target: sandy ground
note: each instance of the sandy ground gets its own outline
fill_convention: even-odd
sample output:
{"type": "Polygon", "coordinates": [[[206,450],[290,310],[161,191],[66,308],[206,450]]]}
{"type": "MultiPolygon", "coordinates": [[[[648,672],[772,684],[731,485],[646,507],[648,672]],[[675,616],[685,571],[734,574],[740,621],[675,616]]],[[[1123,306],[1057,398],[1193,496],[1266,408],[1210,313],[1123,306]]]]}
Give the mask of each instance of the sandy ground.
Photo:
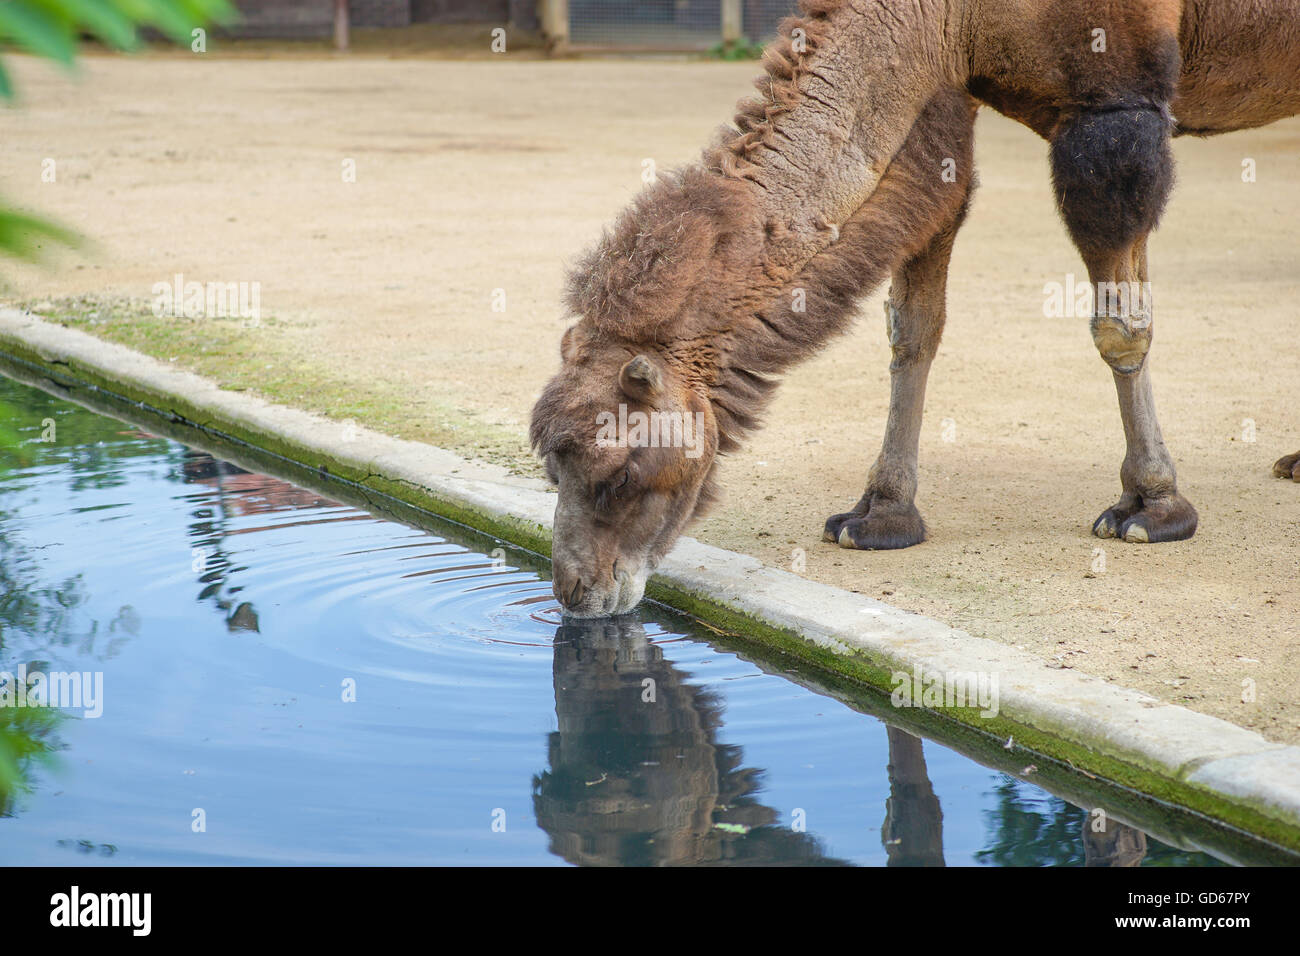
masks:
{"type": "MultiPolygon", "coordinates": [[[[1202,526],[1192,542],[1144,547],[1090,538],[1090,521],[1116,498],[1123,443],[1110,376],[1092,346],[1085,317],[1044,317],[1044,287],[1082,269],[1053,211],[1044,144],[1015,124],[985,110],[977,143],[983,185],[953,259],[948,330],[932,379],[922,446],[920,503],[932,540],[905,552],[851,553],[819,540],[824,518],[856,501],[886,418],[888,373],[879,294],[866,304],[857,330],[790,375],[761,434],[722,471],[728,502],[694,531],[700,538],[1042,654],[1047,666],[1076,668],[1254,728],[1279,741],[1300,741],[1300,486],[1269,477],[1271,461],[1300,447],[1300,327],[1294,309],[1300,286],[1300,121],[1208,141],[1178,141],[1179,190],[1152,248],[1158,320],[1153,365],[1164,432],[1202,526]],[[1257,182],[1242,182],[1243,159],[1254,159],[1257,182]],[[1254,681],[1254,701],[1242,702],[1244,681],[1254,681]]],[[[692,158],[757,73],[754,64],[646,60],[551,62],[500,57],[461,62],[343,57],[221,60],[173,57],[88,59],[77,80],[26,60],[13,64],[24,103],[1,118],[0,195],[74,224],[96,243],[41,270],[4,264],[5,300],[31,302],[83,294],[148,301],[153,284],[182,272],[188,280],[260,283],[264,324],[254,330],[216,321],[114,322],[96,329],[239,387],[491,458],[525,461],[524,432],[532,398],[557,363],[562,268],[638,189],[646,159],[666,168],[692,158]],[[45,158],[56,160],[56,183],[40,181],[45,158]],[[341,175],[346,159],[357,164],[354,184],[341,175]],[[505,312],[492,311],[496,289],[505,290],[505,312]]]]}

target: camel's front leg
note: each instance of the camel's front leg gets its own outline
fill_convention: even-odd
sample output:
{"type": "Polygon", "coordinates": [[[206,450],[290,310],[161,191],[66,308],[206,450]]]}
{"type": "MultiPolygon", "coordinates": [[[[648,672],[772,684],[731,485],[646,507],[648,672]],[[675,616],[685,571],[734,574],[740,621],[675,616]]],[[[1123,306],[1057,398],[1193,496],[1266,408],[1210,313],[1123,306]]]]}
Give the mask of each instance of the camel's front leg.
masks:
{"type": "Polygon", "coordinates": [[[1197,527],[1197,512],[1177,490],[1175,467],[1163,440],[1154,405],[1148,359],[1154,326],[1147,260],[1147,236],[1155,228],[1173,184],[1173,162],[1169,144],[1172,121],[1166,104],[1134,94],[1108,105],[1080,111],[1062,119],[1052,137],[1051,157],[1054,187],[1063,218],[1087,266],[1094,292],[1093,340],[1114,376],[1127,448],[1121,471],[1122,497],[1094,521],[1093,533],[1100,537],[1117,537],[1132,542],[1162,542],[1190,538],[1197,527]]]}
{"type": "Polygon", "coordinates": [[[1097,300],[1091,325],[1095,344],[1111,369],[1115,381],[1126,442],[1126,454],[1121,467],[1122,497],[1094,521],[1093,532],[1100,537],[1117,537],[1132,542],[1160,542],[1190,538],[1196,530],[1198,516],[1194,507],[1177,491],[1176,469],[1165,445],[1156,414],[1147,355],[1152,335],[1152,307],[1146,259],[1145,235],[1130,249],[1107,263],[1094,263],[1090,270],[1097,300]]]}
{"type": "Polygon", "coordinates": [[[846,548],[883,550],[909,547],[926,539],[926,527],[914,503],[917,486],[918,453],[927,377],[944,328],[946,281],[953,240],[960,225],[960,219],[941,232],[924,251],[900,267],[894,276],[885,310],[893,358],[891,364],[891,400],[881,453],[871,468],[863,496],[850,512],[833,516],[826,521],[824,537],[846,548]]]}

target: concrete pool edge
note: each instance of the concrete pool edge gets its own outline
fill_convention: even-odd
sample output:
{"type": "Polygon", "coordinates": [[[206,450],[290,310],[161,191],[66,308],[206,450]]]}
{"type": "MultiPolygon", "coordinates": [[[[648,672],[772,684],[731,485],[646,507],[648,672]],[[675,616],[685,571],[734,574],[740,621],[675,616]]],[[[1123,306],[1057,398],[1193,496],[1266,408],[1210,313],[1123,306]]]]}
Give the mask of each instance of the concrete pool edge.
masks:
{"type": "MultiPolygon", "coordinates": [[[[858,595],[764,566],[756,559],[684,539],[654,579],[651,596],[752,641],[842,677],[889,692],[895,673],[996,675],[999,694],[998,715],[984,718],[975,707],[942,707],[940,713],[979,732],[1006,739],[1165,802],[1182,806],[1287,847],[1300,850],[1300,748],[1273,743],[1254,732],[1070,670],[1057,669],[1038,657],[858,595]]],[[[384,494],[545,555],[554,496],[538,481],[510,476],[503,468],[466,460],[432,446],[401,440],[217,387],[213,382],[122,347],[11,309],[0,309],[0,350],[59,385],[106,392],[167,417],[384,494]]]]}

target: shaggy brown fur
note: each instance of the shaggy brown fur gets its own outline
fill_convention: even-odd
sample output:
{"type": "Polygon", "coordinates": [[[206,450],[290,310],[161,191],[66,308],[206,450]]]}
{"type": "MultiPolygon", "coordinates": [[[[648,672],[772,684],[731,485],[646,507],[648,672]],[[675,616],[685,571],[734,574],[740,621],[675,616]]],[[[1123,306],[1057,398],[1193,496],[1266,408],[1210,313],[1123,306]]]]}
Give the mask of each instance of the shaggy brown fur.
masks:
{"type": "MultiPolygon", "coordinates": [[[[560,490],[554,539],[555,591],[568,611],[580,617],[622,612],[640,597],[646,575],[714,496],[715,454],[735,449],[771,397],[776,376],[844,330],[861,298],[893,274],[887,317],[893,355],[890,416],[883,447],[859,504],[827,521],[825,536],[848,548],[904,547],[924,539],[926,529],[913,503],[924,383],[942,331],[948,258],[973,188],[972,128],[979,100],[1019,120],[1049,139],[1058,204],[1094,283],[1146,283],[1146,244],[1174,180],[1169,136],[1257,126],[1300,109],[1300,0],[802,0],[803,17],[787,20],[765,57],[758,97],[747,99],[697,164],[661,179],[635,200],[570,274],[567,302],[580,319],[563,338],[563,366],[536,403],[530,435],[560,490]],[[597,420],[615,411],[699,418],[704,432],[697,457],[675,448],[597,442],[597,420]]],[[[1197,512],[1181,495],[1156,419],[1147,362],[1153,323],[1146,293],[1117,308],[1099,303],[1091,333],[1114,377],[1129,450],[1121,470],[1122,497],[1095,522],[1094,533],[1137,541],[1176,540],[1195,532],[1197,512]]],[[[1296,455],[1279,460],[1275,473],[1300,480],[1296,455]]]]}
{"type": "MultiPolygon", "coordinates": [[[[870,202],[838,228],[838,238],[794,270],[778,255],[784,248],[783,224],[761,220],[751,193],[724,176],[697,165],[661,178],[620,215],[600,243],[576,264],[569,277],[567,304],[599,340],[655,349],[693,385],[704,386],[718,416],[722,451],[736,448],[746,429],[754,427],[775,384],[769,377],[804,359],[851,323],[857,304],[905,261],[924,248],[941,228],[962,216],[973,179],[971,124],[975,104],[962,94],[951,91],[932,101],[870,202]],[[954,162],[954,182],[941,182],[944,160],[954,162]]],[[[534,438],[542,455],[555,448],[554,417],[540,413],[534,417],[534,438]]]]}
{"type": "Polygon", "coordinates": [[[813,56],[820,47],[832,41],[831,13],[847,6],[848,0],[805,0],[800,5],[804,17],[788,18],[780,24],[777,38],[765,49],[762,62],[766,73],[754,81],[761,95],[740,101],[734,121],[737,129],[723,128],[718,141],[706,154],[706,164],[729,177],[753,180],[762,185],[761,166],[751,157],[762,150],[771,149],[780,119],[801,103],[806,92],[800,88],[800,80],[812,72],[813,56]]]}

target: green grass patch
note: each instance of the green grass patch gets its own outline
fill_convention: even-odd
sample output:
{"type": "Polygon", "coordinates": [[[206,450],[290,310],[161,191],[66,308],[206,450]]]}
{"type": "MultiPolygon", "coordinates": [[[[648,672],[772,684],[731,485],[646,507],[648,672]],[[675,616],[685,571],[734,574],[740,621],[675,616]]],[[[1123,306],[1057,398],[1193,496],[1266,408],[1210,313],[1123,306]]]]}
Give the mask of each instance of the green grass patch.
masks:
{"type": "Polygon", "coordinates": [[[707,55],[712,58],[728,61],[755,60],[762,57],[765,48],[763,44],[754,42],[747,37],[742,37],[737,40],[717,43],[707,51],[707,55]]]}
{"type": "Polygon", "coordinates": [[[298,354],[288,333],[294,326],[273,316],[263,316],[256,324],[236,317],[196,319],[155,315],[150,302],[110,296],[79,296],[19,302],[16,306],[55,323],[80,330],[199,374],[228,390],[250,392],[272,401],[402,438],[432,444],[465,456],[504,466],[514,474],[541,477],[543,471],[530,452],[524,430],[485,422],[476,409],[427,399],[414,402],[408,387],[308,360],[298,354]]]}

